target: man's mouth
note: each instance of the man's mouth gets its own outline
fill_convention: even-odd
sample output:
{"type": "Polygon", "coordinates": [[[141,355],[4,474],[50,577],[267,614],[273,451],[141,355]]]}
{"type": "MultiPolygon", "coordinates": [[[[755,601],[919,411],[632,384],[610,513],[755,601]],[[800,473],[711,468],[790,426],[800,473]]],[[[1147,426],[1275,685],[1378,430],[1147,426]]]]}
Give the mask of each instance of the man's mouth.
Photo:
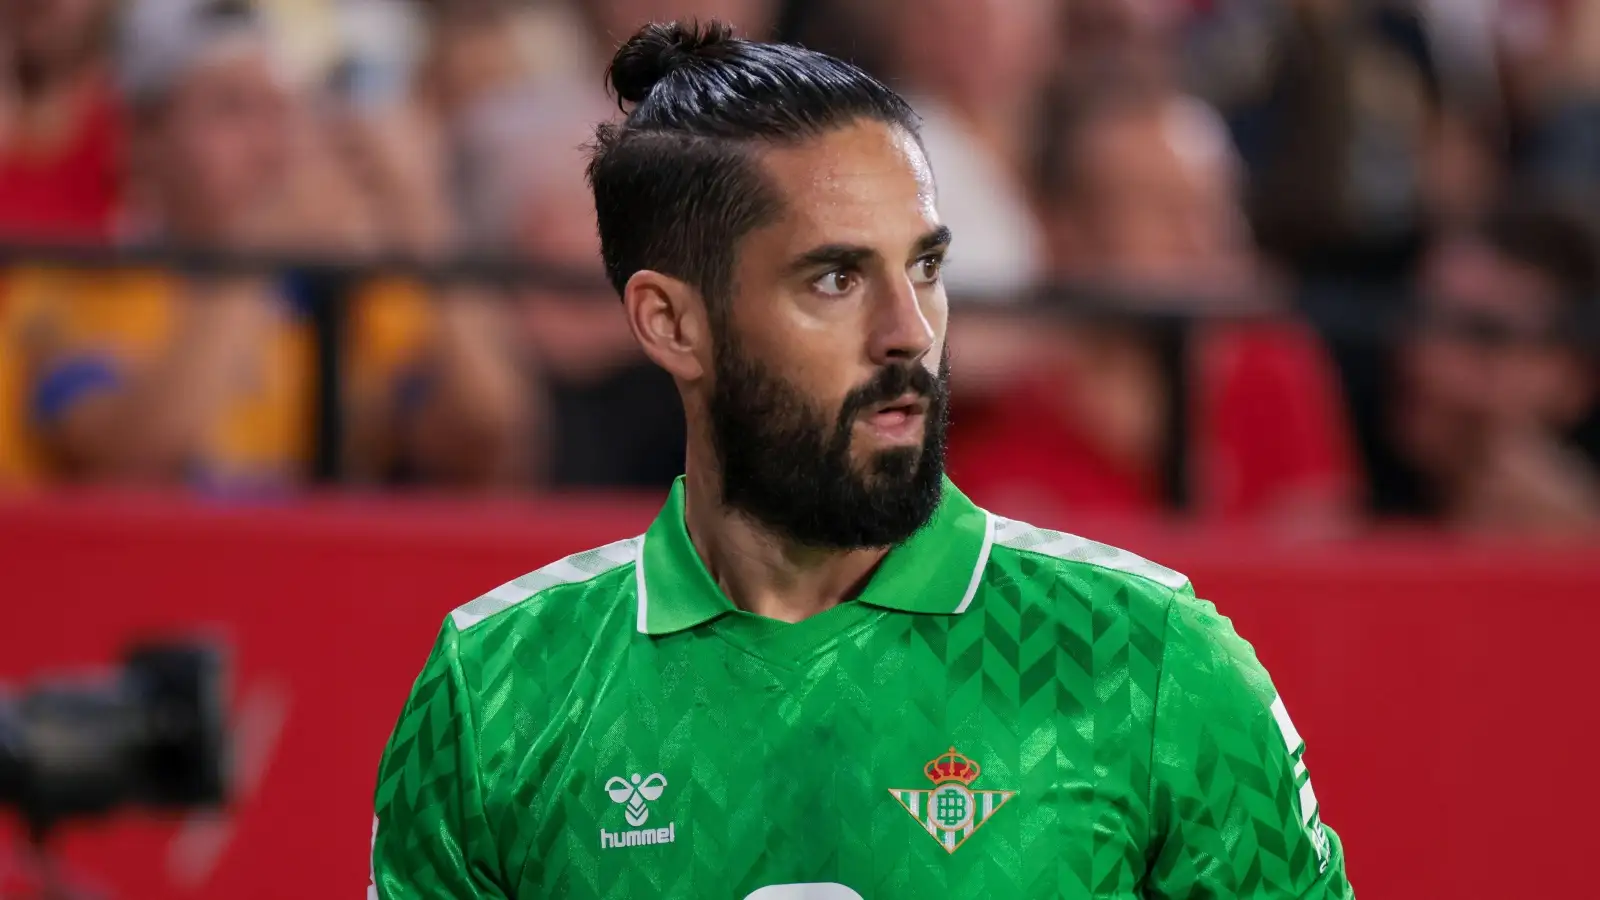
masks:
{"type": "Polygon", "coordinates": [[[916,432],[929,409],[929,399],[920,394],[908,393],[869,409],[865,416],[867,423],[886,438],[896,442],[916,437],[916,432]]]}

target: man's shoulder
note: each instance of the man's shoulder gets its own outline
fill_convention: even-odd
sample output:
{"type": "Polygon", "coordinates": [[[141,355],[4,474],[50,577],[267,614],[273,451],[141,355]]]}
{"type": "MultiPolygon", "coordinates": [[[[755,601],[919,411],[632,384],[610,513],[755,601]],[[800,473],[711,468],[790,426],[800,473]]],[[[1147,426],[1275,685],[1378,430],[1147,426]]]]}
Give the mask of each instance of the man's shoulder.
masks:
{"type": "Polygon", "coordinates": [[[1048,589],[1067,581],[1076,586],[1078,594],[1086,589],[1091,595],[1106,596],[1128,593],[1151,600],[1164,609],[1171,598],[1192,593],[1188,576],[1121,548],[1069,533],[1036,526],[1026,522],[993,515],[993,540],[992,563],[1000,568],[1026,574],[1028,583],[1048,589]]]}
{"type": "Polygon", "coordinates": [[[455,630],[467,641],[502,628],[568,631],[586,619],[603,620],[622,610],[621,606],[636,595],[634,574],[642,538],[632,537],[568,556],[500,585],[452,611],[449,618],[455,630]]]}

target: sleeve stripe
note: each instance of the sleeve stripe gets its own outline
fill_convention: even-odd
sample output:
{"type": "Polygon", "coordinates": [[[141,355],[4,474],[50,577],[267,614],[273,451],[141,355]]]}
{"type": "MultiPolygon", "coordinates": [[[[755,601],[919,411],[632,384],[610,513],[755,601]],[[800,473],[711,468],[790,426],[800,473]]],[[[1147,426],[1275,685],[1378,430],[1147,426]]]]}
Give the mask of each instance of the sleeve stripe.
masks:
{"type": "Polygon", "coordinates": [[[1275,696],[1271,705],[1271,711],[1291,755],[1300,752],[1304,746],[1304,742],[1289,716],[1281,697],[1275,696]]]}
{"type": "Polygon", "coordinates": [[[1015,550],[1029,552],[1145,578],[1171,590],[1181,590],[1189,584],[1188,578],[1180,573],[1124,550],[1071,534],[1036,527],[1025,522],[991,516],[994,529],[992,543],[1015,550]]]}
{"type": "Polygon", "coordinates": [[[1317,815],[1318,809],[1318,802],[1309,778],[1299,787],[1299,794],[1302,822],[1307,828],[1311,827],[1317,815]]]}
{"type": "Polygon", "coordinates": [[[367,900],[380,900],[376,883],[376,848],[379,823],[378,815],[373,816],[371,853],[369,855],[369,885],[367,893],[367,900]]]}
{"type": "Polygon", "coordinates": [[[634,537],[564,558],[494,589],[452,612],[451,616],[458,630],[465,631],[482,621],[516,606],[552,587],[585,582],[634,561],[642,544],[642,538],[634,537]]]}

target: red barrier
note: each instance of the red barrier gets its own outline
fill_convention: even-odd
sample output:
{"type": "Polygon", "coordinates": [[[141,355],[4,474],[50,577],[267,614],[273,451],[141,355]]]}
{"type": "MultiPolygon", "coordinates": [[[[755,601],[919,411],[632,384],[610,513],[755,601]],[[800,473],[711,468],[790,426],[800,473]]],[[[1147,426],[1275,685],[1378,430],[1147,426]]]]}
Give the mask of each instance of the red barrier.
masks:
{"type": "MultiPolygon", "coordinates": [[[[72,866],[129,900],[359,897],[365,890],[372,782],[380,747],[444,614],[481,591],[565,553],[640,531],[653,513],[653,503],[591,500],[464,507],[413,501],[328,502],[271,508],[229,508],[150,499],[60,498],[0,503],[0,680],[113,659],[129,637],[173,630],[222,634],[234,647],[243,798],[231,816],[160,823],[128,816],[72,832],[64,846],[72,866]]],[[[1595,792],[1584,764],[1597,727],[1590,654],[1600,630],[1600,565],[1592,561],[1600,545],[1463,544],[1413,538],[1328,545],[1275,544],[1261,535],[1080,527],[1184,570],[1258,647],[1310,748],[1307,757],[1327,821],[1345,837],[1352,876],[1363,899],[1595,897],[1585,865],[1595,792]]]]}

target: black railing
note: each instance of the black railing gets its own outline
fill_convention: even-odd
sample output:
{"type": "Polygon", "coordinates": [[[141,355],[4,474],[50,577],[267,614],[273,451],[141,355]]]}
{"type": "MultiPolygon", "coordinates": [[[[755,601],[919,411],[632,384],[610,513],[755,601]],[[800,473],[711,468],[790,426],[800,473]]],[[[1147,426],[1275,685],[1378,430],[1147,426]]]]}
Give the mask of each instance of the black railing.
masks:
{"type": "MultiPolygon", "coordinates": [[[[36,266],[76,269],[157,268],[194,275],[293,274],[310,305],[317,359],[314,475],[320,483],[341,481],[345,428],[339,399],[343,394],[344,302],[354,286],[373,277],[404,277],[432,285],[473,284],[501,288],[530,285],[615,303],[615,293],[595,272],[561,268],[509,257],[460,256],[440,261],[393,255],[359,257],[300,254],[240,254],[160,246],[97,246],[0,243],[0,267],[36,266]]],[[[1433,326],[1406,314],[1412,306],[1401,291],[1340,286],[1331,300],[1326,291],[1294,309],[1257,297],[1225,302],[1134,292],[1110,285],[1076,282],[1047,284],[1006,298],[958,296],[951,303],[964,314],[1035,321],[1100,320],[1131,324],[1150,330],[1167,390],[1166,442],[1160,455],[1163,493],[1171,509],[1182,512],[1191,507],[1191,436],[1195,397],[1191,392],[1191,333],[1196,325],[1284,321],[1309,322],[1328,342],[1369,345],[1392,341],[1409,330],[1433,326]]],[[[1561,337],[1600,351],[1600,323],[1592,314],[1566,326],[1561,337]]]]}

